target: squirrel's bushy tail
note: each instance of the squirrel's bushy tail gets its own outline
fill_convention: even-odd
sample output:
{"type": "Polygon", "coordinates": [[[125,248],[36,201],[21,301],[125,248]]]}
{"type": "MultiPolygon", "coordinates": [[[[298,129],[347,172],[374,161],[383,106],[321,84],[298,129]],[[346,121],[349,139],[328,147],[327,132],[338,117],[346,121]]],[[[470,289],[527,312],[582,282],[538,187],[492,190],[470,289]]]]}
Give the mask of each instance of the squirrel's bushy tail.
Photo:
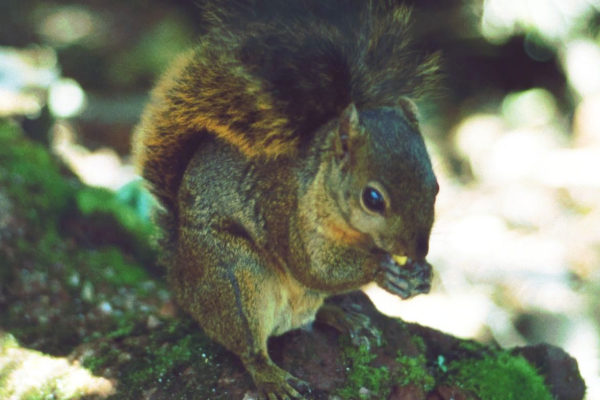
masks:
{"type": "Polygon", "coordinates": [[[249,157],[260,156],[275,157],[294,153],[300,137],[312,134],[316,128],[337,115],[352,102],[360,109],[397,105],[402,97],[416,98],[435,87],[438,75],[438,55],[420,57],[409,49],[410,38],[407,32],[409,10],[388,0],[210,0],[202,6],[211,27],[194,50],[183,56],[162,79],[155,90],[137,131],[134,148],[138,166],[162,204],[170,211],[176,212],[175,198],[182,176],[191,157],[206,134],[215,135],[235,145],[249,157]]]}

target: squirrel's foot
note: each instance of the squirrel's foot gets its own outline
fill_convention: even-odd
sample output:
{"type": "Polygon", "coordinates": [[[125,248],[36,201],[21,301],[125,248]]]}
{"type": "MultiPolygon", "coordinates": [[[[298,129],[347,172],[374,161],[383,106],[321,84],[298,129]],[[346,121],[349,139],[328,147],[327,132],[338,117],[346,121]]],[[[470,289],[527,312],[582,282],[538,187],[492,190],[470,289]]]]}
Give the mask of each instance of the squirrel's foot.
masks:
{"type": "Polygon", "coordinates": [[[366,345],[369,349],[371,341],[370,339],[374,340],[377,346],[381,345],[381,335],[379,331],[373,327],[369,318],[358,310],[354,310],[331,304],[325,304],[319,310],[316,317],[317,322],[331,326],[343,334],[347,334],[355,346],[366,345]]]}
{"type": "Polygon", "coordinates": [[[403,266],[399,264],[390,258],[383,263],[376,279],[377,284],[390,293],[397,295],[403,299],[407,299],[415,296],[419,294],[424,294],[430,292],[432,277],[432,267],[427,261],[423,260],[416,261],[409,258],[403,266]]]}
{"type": "Polygon", "coordinates": [[[304,400],[305,398],[301,393],[311,392],[308,383],[295,377],[277,366],[268,358],[262,356],[254,359],[250,362],[245,363],[248,371],[252,376],[258,391],[259,400],[304,400]]]}
{"type": "Polygon", "coordinates": [[[255,381],[258,388],[259,396],[260,400],[305,400],[305,397],[301,393],[311,392],[308,383],[293,376],[283,370],[279,369],[282,374],[272,375],[267,381],[263,381],[259,383],[255,381]],[[273,379],[276,375],[277,379],[273,379]]]}

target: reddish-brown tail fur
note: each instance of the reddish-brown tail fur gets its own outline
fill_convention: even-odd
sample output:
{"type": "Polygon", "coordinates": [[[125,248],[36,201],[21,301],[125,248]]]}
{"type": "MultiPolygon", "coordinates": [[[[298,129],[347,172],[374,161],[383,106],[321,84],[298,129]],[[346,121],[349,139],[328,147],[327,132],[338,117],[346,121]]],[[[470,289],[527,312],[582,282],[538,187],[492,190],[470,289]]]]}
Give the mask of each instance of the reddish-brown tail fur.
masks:
{"type": "Polygon", "coordinates": [[[301,138],[309,138],[314,130],[354,102],[359,109],[396,105],[405,97],[416,98],[437,85],[438,55],[419,57],[409,49],[409,36],[407,32],[409,10],[395,5],[390,0],[247,0],[227,1],[211,0],[202,7],[213,26],[194,49],[181,57],[159,83],[136,131],[134,151],[139,170],[169,214],[177,214],[176,197],[181,178],[190,159],[206,135],[215,135],[238,147],[249,157],[273,157],[293,155],[301,138]]]}

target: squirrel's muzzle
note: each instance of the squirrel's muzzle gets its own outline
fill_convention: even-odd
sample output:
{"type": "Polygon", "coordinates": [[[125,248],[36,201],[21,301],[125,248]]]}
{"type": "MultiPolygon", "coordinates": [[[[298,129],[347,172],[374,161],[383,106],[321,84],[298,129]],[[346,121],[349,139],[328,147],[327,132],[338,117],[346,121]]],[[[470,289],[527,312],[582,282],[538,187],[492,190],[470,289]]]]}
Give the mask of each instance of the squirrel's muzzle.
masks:
{"type": "Polygon", "coordinates": [[[414,260],[424,260],[428,253],[429,249],[429,239],[430,237],[429,232],[422,232],[411,235],[409,238],[400,238],[394,237],[380,238],[376,244],[381,250],[392,255],[404,256],[414,260]]]}

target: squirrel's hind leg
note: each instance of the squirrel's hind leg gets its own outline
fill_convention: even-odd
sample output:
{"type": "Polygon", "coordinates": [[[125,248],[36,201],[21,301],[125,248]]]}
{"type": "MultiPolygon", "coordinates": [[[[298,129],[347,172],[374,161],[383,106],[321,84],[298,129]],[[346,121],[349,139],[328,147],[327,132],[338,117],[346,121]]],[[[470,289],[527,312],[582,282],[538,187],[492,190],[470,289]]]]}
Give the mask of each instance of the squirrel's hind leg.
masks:
{"type": "Polygon", "coordinates": [[[308,384],[299,379],[277,366],[270,358],[267,351],[267,341],[277,325],[282,301],[277,278],[261,262],[260,258],[236,238],[226,239],[213,234],[211,241],[204,241],[193,246],[180,246],[178,259],[170,269],[172,285],[176,286],[179,302],[199,323],[207,335],[224,346],[239,357],[252,377],[262,399],[273,400],[304,399],[300,393],[308,390],[308,384]]]}

